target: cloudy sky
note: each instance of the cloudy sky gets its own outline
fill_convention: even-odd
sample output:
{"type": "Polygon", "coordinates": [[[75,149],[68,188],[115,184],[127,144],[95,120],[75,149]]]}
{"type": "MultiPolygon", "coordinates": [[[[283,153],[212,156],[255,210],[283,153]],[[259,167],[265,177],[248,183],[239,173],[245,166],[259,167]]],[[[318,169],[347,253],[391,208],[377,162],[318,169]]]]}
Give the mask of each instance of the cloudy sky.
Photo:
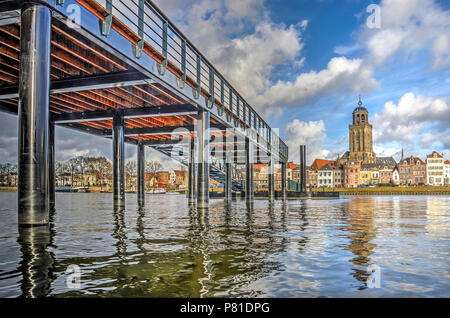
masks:
{"type": "MultiPolygon", "coordinates": [[[[334,158],[348,149],[348,125],[360,93],[374,129],[374,150],[378,156],[393,155],[397,160],[403,146],[406,155],[412,154],[422,157],[434,150],[450,157],[450,0],[387,0],[383,1],[339,0],[154,0],[157,4],[271,125],[280,129],[280,134],[290,148],[290,160],[298,161],[298,145],[307,144],[309,162],[316,158],[334,158]],[[368,10],[370,4],[378,5],[380,16],[376,20],[376,12],[368,10]]],[[[57,160],[63,160],[78,154],[111,156],[110,141],[62,129],[57,129],[57,160]]],[[[17,121],[15,117],[2,114],[0,118],[0,161],[16,161],[17,121]]],[[[163,160],[166,165],[178,167],[153,151],[147,151],[147,158],[163,160]]],[[[130,146],[126,150],[129,158],[135,155],[135,148],[130,146]]]]}

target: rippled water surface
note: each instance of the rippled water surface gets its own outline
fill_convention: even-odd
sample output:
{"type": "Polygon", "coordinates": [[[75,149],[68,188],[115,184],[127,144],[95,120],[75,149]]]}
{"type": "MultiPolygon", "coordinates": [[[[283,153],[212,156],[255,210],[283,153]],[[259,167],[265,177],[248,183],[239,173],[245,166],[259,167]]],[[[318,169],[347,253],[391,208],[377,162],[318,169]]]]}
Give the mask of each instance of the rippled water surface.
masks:
{"type": "Polygon", "coordinates": [[[338,200],[277,201],[272,205],[264,200],[256,200],[251,209],[244,201],[234,201],[227,207],[222,200],[211,200],[209,212],[199,212],[189,209],[183,195],[147,195],[144,209],[137,208],[135,195],[127,194],[127,205],[124,211],[112,211],[112,194],[74,194],[58,193],[56,207],[50,227],[44,227],[19,229],[17,225],[16,193],[0,193],[0,297],[36,296],[169,297],[391,297],[450,297],[450,196],[379,196],[343,197],[338,200]],[[79,266],[81,274],[80,288],[69,288],[73,272],[66,271],[71,264],[79,266]],[[378,276],[369,272],[374,268],[380,270],[380,288],[372,288],[378,276]]]}

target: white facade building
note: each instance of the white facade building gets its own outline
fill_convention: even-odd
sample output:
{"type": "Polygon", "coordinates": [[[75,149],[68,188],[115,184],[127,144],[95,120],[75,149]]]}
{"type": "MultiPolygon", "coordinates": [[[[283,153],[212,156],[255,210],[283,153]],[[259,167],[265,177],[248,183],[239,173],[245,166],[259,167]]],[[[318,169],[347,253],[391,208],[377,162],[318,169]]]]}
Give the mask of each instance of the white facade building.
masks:
{"type": "Polygon", "coordinates": [[[335,170],[333,166],[329,164],[327,164],[318,170],[317,181],[318,179],[318,185],[316,186],[321,187],[334,188],[334,170],[335,170]]]}
{"type": "Polygon", "coordinates": [[[450,161],[448,160],[444,162],[444,184],[446,185],[450,185],[450,161]]]}
{"type": "Polygon", "coordinates": [[[427,185],[436,186],[444,186],[444,159],[443,155],[438,154],[437,152],[433,151],[433,153],[427,156],[426,165],[427,185]]]}

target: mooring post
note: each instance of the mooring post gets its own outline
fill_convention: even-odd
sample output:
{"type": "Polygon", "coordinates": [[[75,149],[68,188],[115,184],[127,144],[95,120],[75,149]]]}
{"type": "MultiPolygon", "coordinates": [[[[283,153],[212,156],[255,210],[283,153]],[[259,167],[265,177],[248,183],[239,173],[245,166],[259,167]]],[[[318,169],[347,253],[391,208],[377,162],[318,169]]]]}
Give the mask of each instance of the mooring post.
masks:
{"type": "Polygon", "coordinates": [[[248,138],[246,138],[245,141],[246,164],[246,193],[245,191],[247,203],[248,202],[253,202],[254,198],[254,189],[253,174],[254,152],[253,142],[248,138]]]}
{"type": "Polygon", "coordinates": [[[272,154],[270,154],[270,160],[268,166],[268,187],[269,185],[268,194],[268,198],[270,202],[273,202],[275,198],[274,179],[274,159],[272,154]]]}
{"type": "Polygon", "coordinates": [[[300,145],[300,192],[302,193],[306,193],[306,145],[300,145]]]}
{"type": "Polygon", "coordinates": [[[140,141],[138,144],[137,159],[137,194],[138,206],[142,207],[144,205],[145,201],[145,148],[144,144],[140,141]]]}
{"type": "Polygon", "coordinates": [[[224,193],[224,198],[227,202],[232,200],[232,170],[231,157],[229,153],[228,154],[229,148],[229,143],[228,145],[229,138],[228,134],[224,139],[224,144],[222,148],[223,150],[223,157],[225,172],[224,193]]]}
{"type": "Polygon", "coordinates": [[[49,223],[49,199],[48,194],[49,188],[48,147],[49,119],[50,70],[51,34],[51,14],[49,8],[42,5],[29,3],[23,6],[21,13],[20,65],[19,84],[18,137],[18,222],[19,226],[43,225],[49,223]]]}
{"type": "Polygon", "coordinates": [[[49,123],[49,129],[48,148],[49,166],[48,164],[49,172],[49,204],[50,208],[54,208],[55,204],[55,148],[55,123],[51,121],[49,123]]]}
{"type": "Polygon", "coordinates": [[[209,202],[209,167],[210,145],[210,113],[205,110],[199,110],[198,115],[197,130],[198,152],[198,157],[197,170],[198,174],[197,199],[197,208],[201,209],[208,208],[209,202]]]}
{"type": "Polygon", "coordinates": [[[195,140],[194,136],[191,136],[190,141],[189,159],[188,172],[188,204],[192,206],[193,205],[195,205],[195,140]]]}
{"type": "Polygon", "coordinates": [[[125,200],[124,177],[124,120],[123,116],[122,111],[116,110],[113,115],[113,131],[112,135],[113,143],[113,193],[114,207],[121,208],[125,206],[125,200]]]}
{"type": "Polygon", "coordinates": [[[225,198],[227,201],[231,201],[232,199],[232,162],[231,164],[230,159],[228,156],[227,161],[225,164],[225,198]]]}
{"type": "Polygon", "coordinates": [[[285,200],[286,200],[287,196],[286,185],[286,162],[282,162],[281,165],[281,175],[282,199],[285,200]]]}

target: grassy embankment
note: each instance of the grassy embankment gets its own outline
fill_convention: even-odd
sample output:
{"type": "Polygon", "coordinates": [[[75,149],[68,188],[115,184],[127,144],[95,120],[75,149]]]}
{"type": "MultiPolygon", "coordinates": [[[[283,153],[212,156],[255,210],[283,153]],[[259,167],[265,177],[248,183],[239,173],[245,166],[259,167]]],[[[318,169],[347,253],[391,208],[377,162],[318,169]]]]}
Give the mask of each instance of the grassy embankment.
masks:
{"type": "Polygon", "coordinates": [[[326,191],[324,192],[334,191],[338,192],[342,195],[450,195],[450,187],[367,187],[363,188],[334,188],[336,189],[328,188],[323,189],[321,188],[314,188],[312,192],[319,192],[326,191]]]}

